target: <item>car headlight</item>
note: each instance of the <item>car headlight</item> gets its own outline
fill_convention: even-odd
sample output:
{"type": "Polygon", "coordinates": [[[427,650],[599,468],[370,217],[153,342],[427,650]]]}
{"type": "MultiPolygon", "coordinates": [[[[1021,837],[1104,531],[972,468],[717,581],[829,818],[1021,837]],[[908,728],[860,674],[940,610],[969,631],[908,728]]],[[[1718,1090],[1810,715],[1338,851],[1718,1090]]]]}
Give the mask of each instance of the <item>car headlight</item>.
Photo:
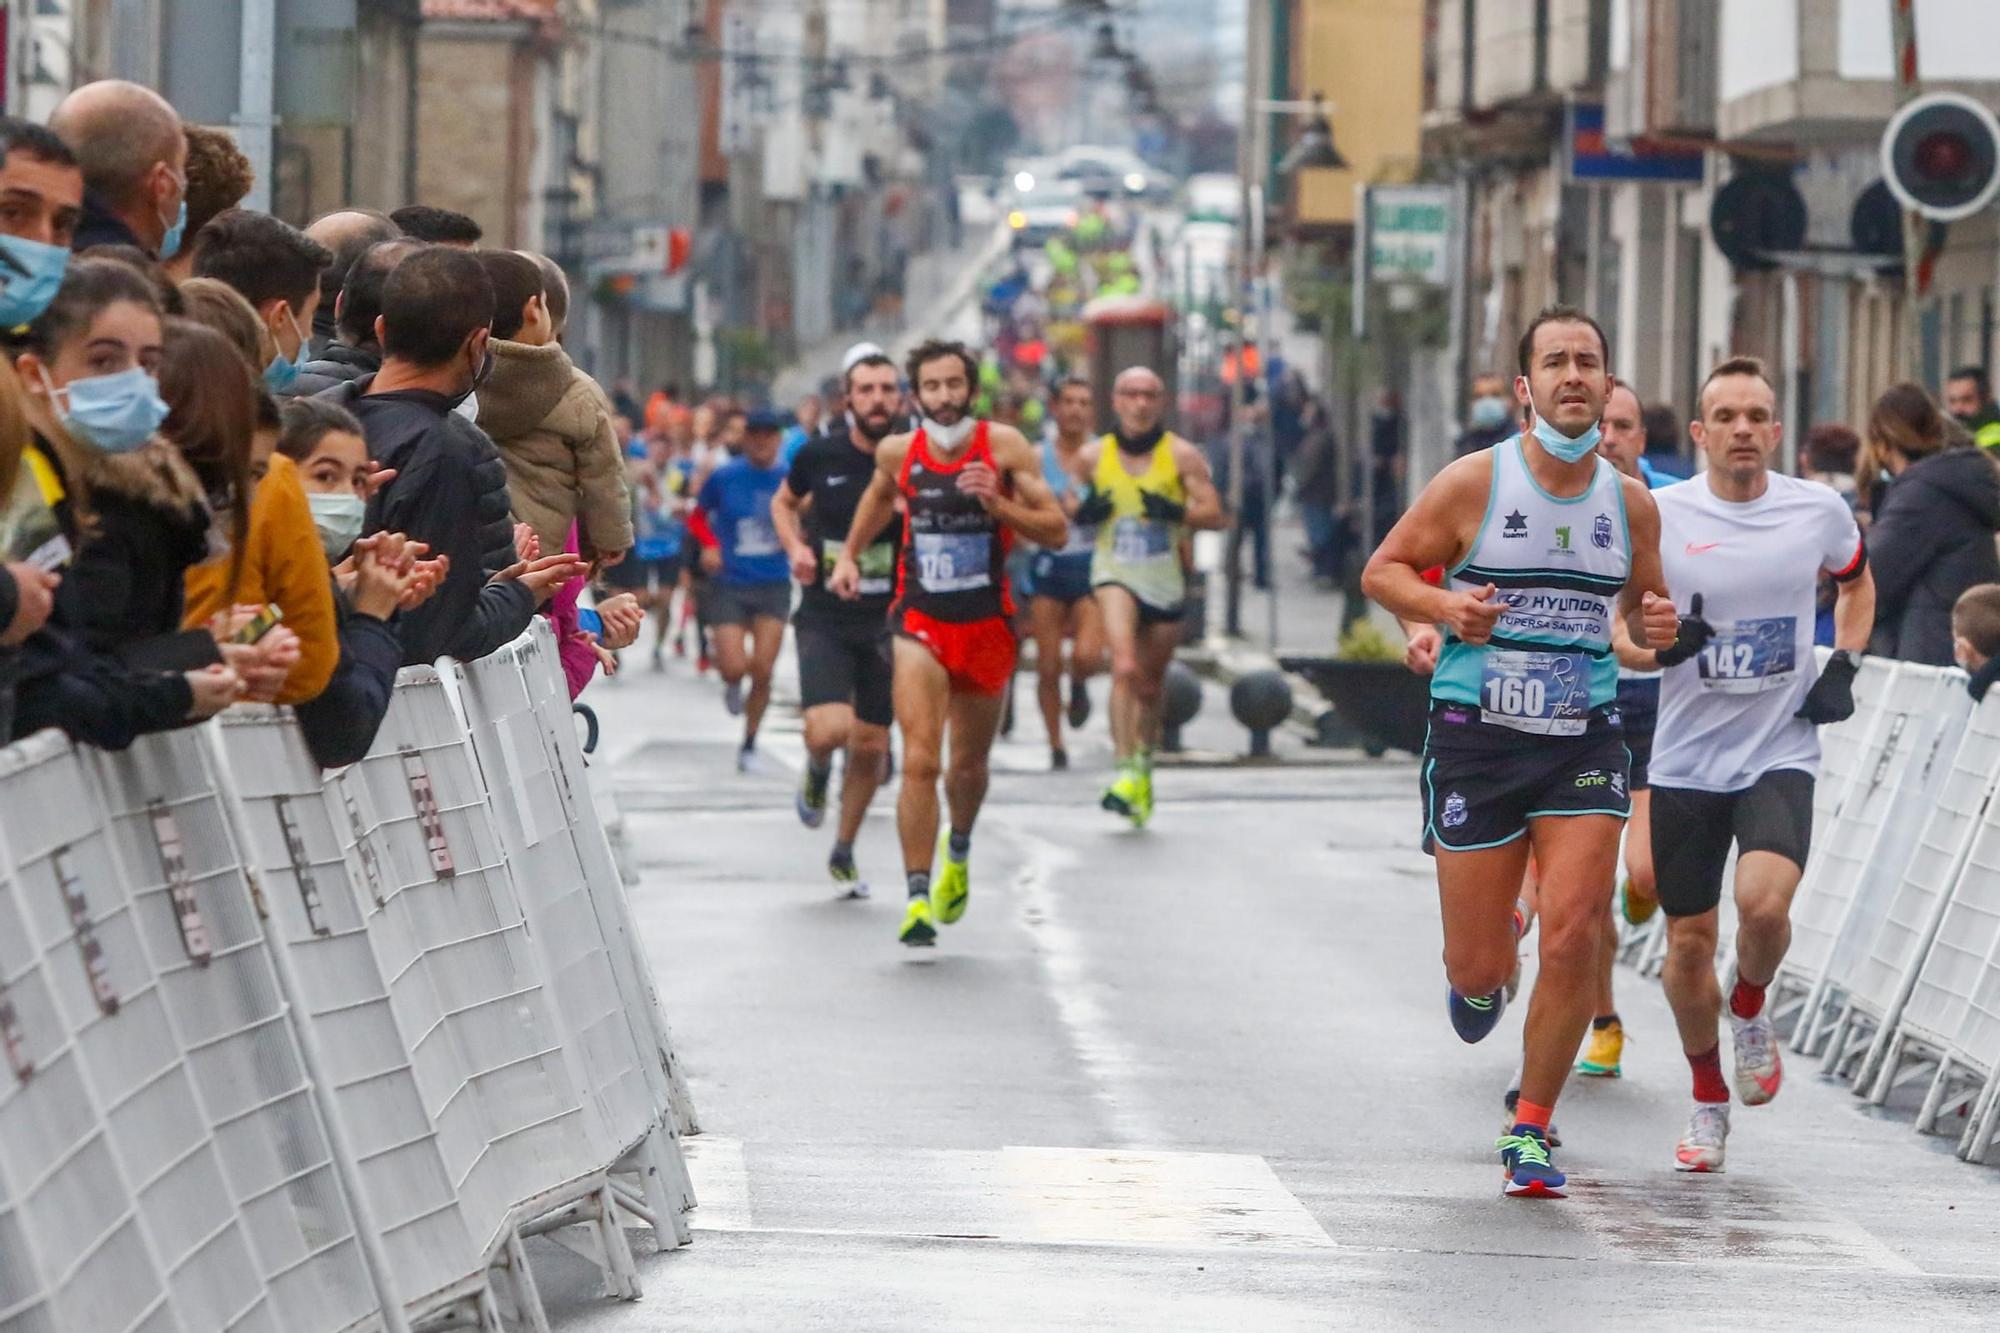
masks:
{"type": "Polygon", "coordinates": [[[1007,219],[1010,228],[1017,230],[1024,229],[1028,221],[1025,213],[1017,209],[1009,212],[1007,219]]]}
{"type": "Polygon", "coordinates": [[[1135,193],[1141,193],[1146,189],[1147,183],[1146,177],[1141,173],[1136,171],[1128,174],[1124,177],[1124,185],[1128,192],[1135,193]]]}
{"type": "Polygon", "coordinates": [[[1034,175],[1030,171],[1023,170],[1016,173],[1013,179],[1013,184],[1018,192],[1027,193],[1034,189],[1036,182],[1034,175]]]}

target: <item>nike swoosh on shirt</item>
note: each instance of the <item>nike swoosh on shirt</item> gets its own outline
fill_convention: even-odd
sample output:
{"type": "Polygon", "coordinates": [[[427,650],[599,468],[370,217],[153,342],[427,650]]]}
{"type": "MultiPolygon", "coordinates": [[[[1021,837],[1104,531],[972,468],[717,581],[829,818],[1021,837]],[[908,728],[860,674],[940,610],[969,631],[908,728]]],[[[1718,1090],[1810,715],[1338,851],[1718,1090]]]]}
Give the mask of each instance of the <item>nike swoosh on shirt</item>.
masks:
{"type": "Polygon", "coordinates": [[[1721,544],[1720,542],[1698,543],[1688,542],[1685,549],[1687,555],[1698,555],[1718,548],[1721,544]]]}
{"type": "Polygon", "coordinates": [[[849,478],[843,476],[828,477],[826,484],[830,487],[838,486],[845,483],[849,478]]]}

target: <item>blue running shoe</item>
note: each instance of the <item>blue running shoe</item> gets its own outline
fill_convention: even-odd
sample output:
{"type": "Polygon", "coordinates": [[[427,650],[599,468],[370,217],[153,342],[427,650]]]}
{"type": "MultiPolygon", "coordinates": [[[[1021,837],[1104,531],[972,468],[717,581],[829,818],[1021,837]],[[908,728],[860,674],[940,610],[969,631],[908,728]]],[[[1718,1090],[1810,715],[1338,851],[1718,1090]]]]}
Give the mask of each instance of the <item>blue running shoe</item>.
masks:
{"type": "Polygon", "coordinates": [[[1463,997],[1453,989],[1448,992],[1448,1009],[1453,1027],[1462,1040],[1469,1044],[1476,1043],[1488,1036],[1497,1024],[1506,1006],[1507,998],[1504,988],[1485,996],[1463,997]]]}
{"type": "Polygon", "coordinates": [[[1552,1164],[1547,1136],[1540,1128],[1516,1124],[1510,1133],[1503,1135],[1497,1142],[1503,1166],[1503,1193],[1515,1197],[1565,1197],[1566,1176],[1552,1164]]]}

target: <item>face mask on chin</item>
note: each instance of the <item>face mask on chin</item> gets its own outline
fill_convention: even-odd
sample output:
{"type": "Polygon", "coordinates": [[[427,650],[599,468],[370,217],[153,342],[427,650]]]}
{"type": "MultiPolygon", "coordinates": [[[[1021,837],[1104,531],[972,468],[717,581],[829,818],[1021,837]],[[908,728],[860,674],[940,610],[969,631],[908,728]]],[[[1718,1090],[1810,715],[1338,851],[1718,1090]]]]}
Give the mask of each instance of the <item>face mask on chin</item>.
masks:
{"type": "Polygon", "coordinates": [[[1536,413],[1532,432],[1539,443],[1552,456],[1565,463],[1576,463],[1593,453],[1601,438],[1601,426],[1594,420],[1582,435],[1573,438],[1566,435],[1536,413]]]}
{"type": "Polygon", "coordinates": [[[954,419],[948,424],[936,420],[928,408],[923,411],[922,426],[927,436],[947,449],[956,448],[970,438],[976,423],[975,418],[971,415],[969,403],[955,403],[945,405],[943,410],[954,419]]]}

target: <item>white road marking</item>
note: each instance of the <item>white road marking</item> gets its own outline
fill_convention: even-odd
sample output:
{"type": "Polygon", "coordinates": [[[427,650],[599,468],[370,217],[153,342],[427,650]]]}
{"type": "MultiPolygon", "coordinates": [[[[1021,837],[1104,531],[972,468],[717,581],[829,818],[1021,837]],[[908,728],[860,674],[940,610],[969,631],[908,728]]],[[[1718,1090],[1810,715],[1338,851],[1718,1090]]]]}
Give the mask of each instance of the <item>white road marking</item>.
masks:
{"type": "Polygon", "coordinates": [[[1014,879],[1021,918],[1035,943],[1060,1020],[1090,1080],[1093,1095],[1104,1109],[1110,1128],[1120,1143],[1137,1147],[1166,1141],[1146,1113],[1131,1074],[1141,1063],[1117,1035],[1101,1001],[1102,987],[1090,978],[1081,939],[1061,921],[1053,885],[1059,876],[1078,865],[1074,853],[1008,819],[1006,829],[1025,847],[1025,863],[1014,879]]]}
{"type": "Polygon", "coordinates": [[[1011,1203],[1025,1210],[1031,1239],[1061,1243],[1155,1245],[1189,1248],[1326,1248],[1335,1245],[1302,1204],[1282,1184],[1263,1157],[1241,1154],[1009,1147],[1000,1154],[1011,1203]]]}
{"type": "Polygon", "coordinates": [[[680,1143],[697,1202],[691,1221],[696,1228],[715,1230],[748,1230],[752,1225],[747,1172],[742,1141],[736,1139],[704,1134],[681,1138],[680,1143]]]}

